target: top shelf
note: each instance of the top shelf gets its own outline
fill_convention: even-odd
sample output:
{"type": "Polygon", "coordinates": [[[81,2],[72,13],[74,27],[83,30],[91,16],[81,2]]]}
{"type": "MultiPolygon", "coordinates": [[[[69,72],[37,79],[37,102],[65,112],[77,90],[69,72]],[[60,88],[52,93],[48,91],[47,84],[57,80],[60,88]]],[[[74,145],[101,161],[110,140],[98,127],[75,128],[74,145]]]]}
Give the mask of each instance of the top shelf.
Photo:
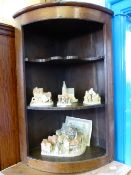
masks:
{"type": "Polygon", "coordinates": [[[84,58],[80,58],[77,56],[68,56],[64,57],[58,56],[54,56],[49,58],[43,59],[45,58],[37,59],[25,58],[25,62],[31,62],[42,63],[55,62],[59,62],[57,63],[62,62],[74,62],[72,63],[81,62],[92,62],[97,61],[104,60],[104,56],[90,57],[84,58]]]}

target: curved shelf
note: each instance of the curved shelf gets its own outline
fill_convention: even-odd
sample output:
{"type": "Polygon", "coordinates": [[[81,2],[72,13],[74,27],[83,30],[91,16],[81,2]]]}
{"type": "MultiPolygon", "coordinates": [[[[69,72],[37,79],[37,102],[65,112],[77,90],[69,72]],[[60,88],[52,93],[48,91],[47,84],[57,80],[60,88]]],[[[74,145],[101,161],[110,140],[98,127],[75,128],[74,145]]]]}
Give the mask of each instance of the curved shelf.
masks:
{"type": "Polygon", "coordinates": [[[113,11],[112,11],[107,8],[93,4],[89,3],[79,2],[52,2],[48,3],[41,3],[33,5],[32,5],[21,10],[14,14],[13,17],[15,18],[25,13],[35,10],[42,8],[44,8],[56,6],[76,6],[89,8],[101,11],[106,13],[110,15],[113,15],[114,14],[113,11]]]}
{"type": "Polygon", "coordinates": [[[67,107],[59,107],[55,106],[51,107],[35,107],[27,106],[27,109],[30,110],[51,110],[58,111],[62,111],[65,110],[63,111],[68,110],[82,110],[91,109],[95,108],[93,109],[98,108],[102,108],[106,105],[104,104],[93,105],[87,106],[83,106],[83,104],[74,104],[74,105],[67,107]]]}
{"type": "Polygon", "coordinates": [[[53,57],[52,57],[44,59],[35,59],[25,58],[25,62],[33,62],[40,63],[55,62],[64,62],[62,63],[69,62],[75,62],[73,63],[79,62],[77,63],[84,62],[90,62],[104,60],[104,56],[90,57],[84,58],[80,58],[77,56],[69,56],[63,57],[59,56],[55,56],[53,57]]]}
{"type": "Polygon", "coordinates": [[[41,156],[41,153],[40,148],[37,148],[33,150],[29,153],[28,159],[27,161],[29,166],[30,166],[33,168],[43,171],[47,171],[53,173],[65,174],[66,173],[76,173],[86,171],[92,170],[96,165],[102,166],[106,164],[106,160],[108,162],[110,161],[107,155],[106,154],[106,149],[104,149],[98,146],[99,147],[93,147],[91,146],[86,149],[85,153],[79,156],[70,158],[62,158],[46,156],[41,156]],[[57,168],[60,167],[59,169],[57,168]]]}

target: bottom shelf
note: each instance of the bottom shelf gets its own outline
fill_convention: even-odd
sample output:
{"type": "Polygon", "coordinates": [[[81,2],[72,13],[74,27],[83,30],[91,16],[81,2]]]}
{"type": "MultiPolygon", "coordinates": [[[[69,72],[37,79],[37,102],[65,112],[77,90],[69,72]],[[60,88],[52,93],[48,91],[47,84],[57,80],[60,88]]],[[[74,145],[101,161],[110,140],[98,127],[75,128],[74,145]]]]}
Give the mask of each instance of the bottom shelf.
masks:
{"type": "Polygon", "coordinates": [[[83,161],[92,159],[103,156],[106,154],[106,150],[100,147],[87,147],[87,148],[84,154],[80,155],[80,156],[64,158],[62,157],[57,157],[47,156],[43,156],[41,155],[41,151],[40,147],[38,148],[37,148],[31,151],[29,157],[34,158],[40,160],[52,162],[69,162],[67,163],[72,162],[83,161]]]}
{"type": "Polygon", "coordinates": [[[108,154],[107,156],[106,150],[100,147],[87,147],[85,153],[80,156],[69,158],[56,157],[46,156],[41,156],[41,152],[40,148],[37,148],[30,152],[30,154],[27,158],[27,164],[31,167],[38,170],[53,173],[60,173],[58,174],[67,173],[76,173],[80,172],[89,171],[95,169],[104,165],[113,160],[111,158],[108,154]]]}
{"type": "MultiPolygon", "coordinates": [[[[106,174],[110,175],[115,174],[113,175],[117,174],[116,175],[120,174],[127,175],[127,174],[130,175],[131,173],[131,167],[121,163],[114,161],[111,162],[111,163],[107,165],[102,167],[102,168],[89,172],[84,173],[84,175],[86,174],[87,175],[95,174],[104,175],[108,175],[106,174]],[[114,169],[110,168],[112,167],[116,167],[114,169]]],[[[4,170],[1,172],[5,175],[30,175],[28,174],[33,175],[54,175],[54,173],[49,174],[45,172],[37,171],[31,168],[25,164],[21,162],[19,162],[19,163],[4,170]]],[[[76,174],[79,175],[83,175],[81,174],[76,174]]],[[[56,175],[58,175],[57,173],[56,175]]]]}

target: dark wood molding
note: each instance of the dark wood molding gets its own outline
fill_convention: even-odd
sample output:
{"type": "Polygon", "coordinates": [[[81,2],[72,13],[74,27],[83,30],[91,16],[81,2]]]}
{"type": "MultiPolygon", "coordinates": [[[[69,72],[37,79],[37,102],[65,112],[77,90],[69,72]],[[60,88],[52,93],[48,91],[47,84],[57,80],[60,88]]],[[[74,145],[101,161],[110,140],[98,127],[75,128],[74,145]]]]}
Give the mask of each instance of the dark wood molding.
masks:
{"type": "Polygon", "coordinates": [[[0,35],[10,36],[14,37],[14,33],[15,31],[14,27],[13,27],[10,25],[5,24],[1,23],[0,24],[0,35]]]}
{"type": "Polygon", "coordinates": [[[70,162],[66,163],[61,162],[57,163],[59,162],[52,162],[46,161],[46,164],[45,162],[38,159],[36,159],[28,158],[28,163],[27,163],[31,168],[40,170],[41,171],[46,171],[52,173],[57,173],[61,174],[72,173],[70,172],[75,173],[89,171],[93,170],[100,167],[100,166],[104,166],[106,163],[110,163],[111,162],[108,156],[102,156],[104,157],[100,157],[96,159],[94,159],[87,161],[70,162]],[[52,168],[49,168],[50,167],[52,168]]]}
{"type": "Polygon", "coordinates": [[[88,3],[72,2],[58,2],[54,3],[46,3],[36,4],[25,8],[21,10],[15,14],[14,15],[13,17],[15,18],[23,14],[37,9],[49,7],[60,6],[71,6],[82,7],[98,10],[104,12],[110,15],[113,15],[113,11],[110,10],[101,6],[100,6],[93,4],[88,3]]]}

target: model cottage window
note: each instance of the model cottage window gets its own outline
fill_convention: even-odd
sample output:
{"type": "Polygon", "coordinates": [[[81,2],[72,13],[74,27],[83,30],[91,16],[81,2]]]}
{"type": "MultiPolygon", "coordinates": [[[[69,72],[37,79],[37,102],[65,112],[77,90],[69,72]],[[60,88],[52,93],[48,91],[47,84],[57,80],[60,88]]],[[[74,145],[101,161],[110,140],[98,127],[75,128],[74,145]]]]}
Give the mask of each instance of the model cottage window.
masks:
{"type": "Polygon", "coordinates": [[[113,95],[112,72],[111,34],[111,22],[112,12],[102,7],[86,3],[65,2],[61,3],[52,3],[40,4],[29,7],[19,12],[14,16],[16,20],[16,39],[17,61],[18,89],[18,106],[20,133],[21,159],[26,162],[30,166],[40,170],[57,173],[69,173],[80,172],[97,168],[113,160],[113,95]]]}

